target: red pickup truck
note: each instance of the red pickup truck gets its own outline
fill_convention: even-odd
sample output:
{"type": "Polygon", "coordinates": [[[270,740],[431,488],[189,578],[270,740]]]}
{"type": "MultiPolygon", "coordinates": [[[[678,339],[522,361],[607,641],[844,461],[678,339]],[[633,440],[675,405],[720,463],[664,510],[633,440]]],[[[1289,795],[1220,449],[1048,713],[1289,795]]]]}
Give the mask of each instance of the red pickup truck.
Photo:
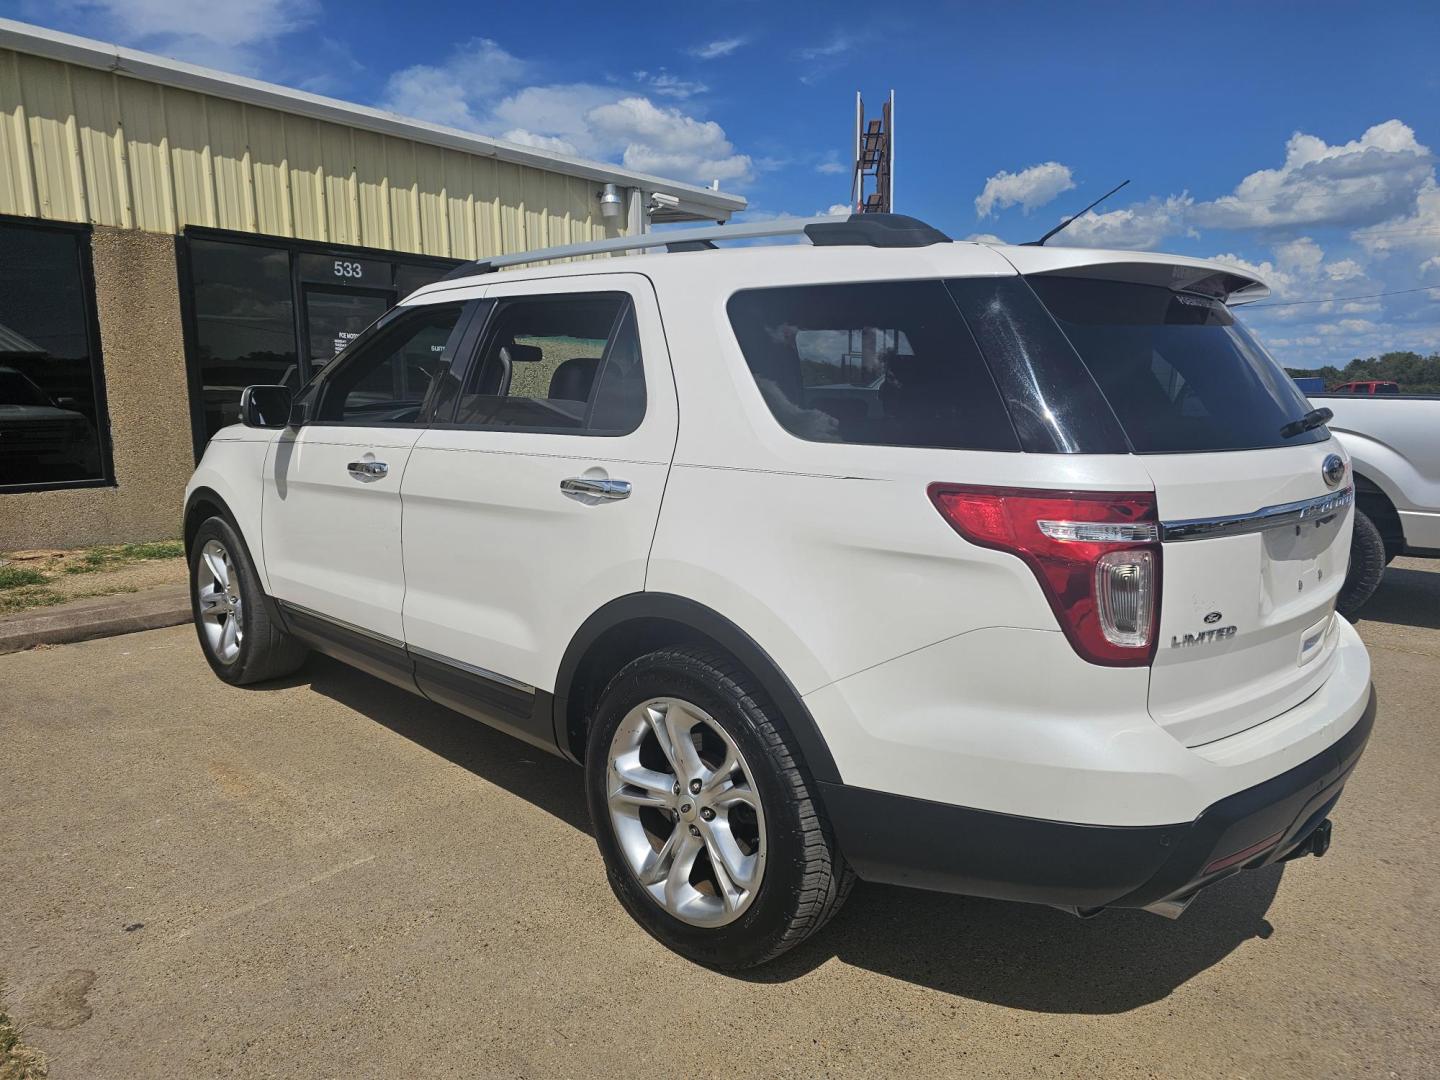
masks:
{"type": "Polygon", "coordinates": [[[1391,381],[1352,381],[1334,386],[1327,392],[1333,394],[1350,394],[1365,395],[1400,394],[1398,383],[1391,381]]]}

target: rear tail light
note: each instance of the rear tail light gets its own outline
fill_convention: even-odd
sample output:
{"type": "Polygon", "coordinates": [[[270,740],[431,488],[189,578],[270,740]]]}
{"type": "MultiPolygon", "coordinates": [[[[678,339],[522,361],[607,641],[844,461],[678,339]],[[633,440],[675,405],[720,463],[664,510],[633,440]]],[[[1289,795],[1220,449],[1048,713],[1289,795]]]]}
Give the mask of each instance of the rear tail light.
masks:
{"type": "Polygon", "coordinates": [[[1158,517],[1153,492],[1074,492],[936,484],[929,485],[929,496],[948,523],[969,542],[1015,555],[1031,567],[1072,647],[1088,662],[1111,666],[1145,666],[1153,660],[1161,571],[1158,517]]]}

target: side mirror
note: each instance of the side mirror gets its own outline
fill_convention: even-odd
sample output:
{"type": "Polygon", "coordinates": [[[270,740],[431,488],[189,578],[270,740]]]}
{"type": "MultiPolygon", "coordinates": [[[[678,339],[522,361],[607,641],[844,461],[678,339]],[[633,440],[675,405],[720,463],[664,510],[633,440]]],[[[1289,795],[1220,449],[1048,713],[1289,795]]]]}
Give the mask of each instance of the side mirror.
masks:
{"type": "Polygon", "coordinates": [[[241,395],[240,410],[240,420],[246,427],[280,429],[286,427],[290,417],[292,404],[292,393],[287,387],[279,385],[253,385],[245,388],[241,395]]]}

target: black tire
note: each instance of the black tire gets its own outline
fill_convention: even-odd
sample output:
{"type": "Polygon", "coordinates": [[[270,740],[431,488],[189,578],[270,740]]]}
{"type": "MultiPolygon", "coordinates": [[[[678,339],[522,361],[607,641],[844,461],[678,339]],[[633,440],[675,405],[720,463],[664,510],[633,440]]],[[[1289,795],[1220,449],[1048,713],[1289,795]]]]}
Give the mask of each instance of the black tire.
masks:
{"type": "Polygon", "coordinates": [[[1345,581],[1337,598],[1336,606],[1341,615],[1352,621],[1379,586],[1388,561],[1385,543],[1379,530],[1367,515],[1357,510],[1355,514],[1349,566],[1345,581]]]}
{"type": "Polygon", "coordinates": [[[215,673],[228,684],[243,686],[278,678],[291,674],[303,665],[309,650],[285,631],[272,619],[252,560],[245,544],[236,531],[224,518],[215,515],[201,524],[191,544],[189,556],[189,578],[193,620],[202,651],[215,673]],[[199,583],[203,553],[207,543],[219,543],[230,556],[242,613],[241,624],[243,628],[237,655],[227,661],[219,655],[206,634],[200,610],[199,583]]]}
{"type": "Polygon", "coordinates": [[[616,674],[603,693],[588,734],[586,761],[586,792],[597,841],[614,894],[640,926],[668,948],[696,962],[720,969],[739,969],[761,964],[792,948],[822,927],[839,910],[855,879],[839,851],[811,779],[801,767],[787,726],[748,672],[726,654],[705,648],[674,648],[655,652],[635,660],[616,674]],[[721,927],[698,927],[671,915],[640,885],[616,838],[606,796],[610,745],[618,726],[635,706],[655,697],[679,698],[706,710],[741,750],[764,809],[766,864],[755,898],[737,919],[721,927]]]}

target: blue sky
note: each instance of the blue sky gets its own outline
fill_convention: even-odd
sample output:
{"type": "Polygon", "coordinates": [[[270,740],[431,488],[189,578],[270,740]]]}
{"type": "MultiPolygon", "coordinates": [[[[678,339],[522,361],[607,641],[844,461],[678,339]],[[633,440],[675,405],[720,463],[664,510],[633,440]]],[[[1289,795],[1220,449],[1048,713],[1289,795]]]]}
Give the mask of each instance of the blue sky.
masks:
{"type": "Polygon", "coordinates": [[[953,235],[1032,239],[1124,178],[1131,186],[1064,234],[1069,242],[1219,256],[1259,269],[1275,288],[1274,306],[1251,309],[1248,319],[1283,363],[1312,366],[1397,349],[1440,351],[1440,198],[1434,150],[1440,143],[1440,3],[1177,4],[889,3],[654,5],[587,3],[341,3],[334,0],[0,0],[0,12],[34,22],[523,142],[550,146],[744,194],[756,215],[821,213],[847,200],[855,89],[876,105],[892,87],[897,91],[897,210],[924,218],[953,235]],[[1396,294],[1302,305],[1292,301],[1396,294]]]}

